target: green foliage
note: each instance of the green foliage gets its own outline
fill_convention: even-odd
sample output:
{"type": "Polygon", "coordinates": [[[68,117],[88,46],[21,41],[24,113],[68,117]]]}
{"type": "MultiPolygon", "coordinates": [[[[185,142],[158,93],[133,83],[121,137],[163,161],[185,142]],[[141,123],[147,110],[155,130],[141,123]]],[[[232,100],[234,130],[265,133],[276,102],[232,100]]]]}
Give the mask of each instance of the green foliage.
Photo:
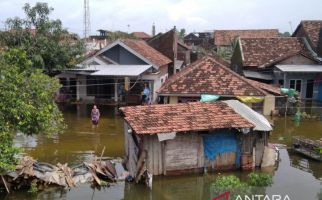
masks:
{"type": "Polygon", "coordinates": [[[234,175],[231,175],[227,176],[219,176],[211,186],[211,191],[213,192],[212,196],[217,196],[225,192],[230,192],[230,198],[232,199],[236,199],[238,195],[246,195],[250,193],[250,188],[246,183],[242,183],[239,178],[234,175]]]}
{"type": "Polygon", "coordinates": [[[6,20],[6,26],[9,30],[8,31],[0,32],[0,45],[6,48],[18,48],[27,52],[27,56],[32,62],[33,67],[44,69],[50,72],[67,68],[74,67],[74,65],[79,63],[82,59],[81,55],[83,55],[85,51],[85,46],[83,42],[79,40],[73,35],[69,33],[66,29],[62,28],[62,24],[60,20],[51,20],[49,17],[54,8],[48,7],[48,3],[37,3],[33,8],[27,2],[23,8],[25,14],[25,18],[10,18],[6,20]]]}
{"type": "Polygon", "coordinates": [[[132,34],[129,34],[125,32],[120,31],[116,31],[114,32],[109,32],[107,38],[109,40],[113,41],[119,39],[139,39],[132,34]]]}
{"type": "Polygon", "coordinates": [[[212,196],[217,196],[225,192],[230,192],[230,199],[236,199],[238,195],[242,196],[246,195],[250,195],[253,193],[258,194],[258,192],[263,193],[266,191],[262,191],[260,187],[262,187],[271,186],[273,182],[272,181],[272,175],[271,175],[267,173],[257,173],[251,172],[247,177],[247,178],[246,182],[241,182],[239,178],[234,175],[224,176],[219,176],[211,186],[212,196]]]}
{"type": "Polygon", "coordinates": [[[183,39],[184,38],[186,34],[186,30],[183,28],[181,29],[180,29],[179,33],[178,33],[180,38],[183,39]]]}
{"type": "Polygon", "coordinates": [[[104,187],[108,187],[109,185],[109,183],[105,181],[101,181],[100,186],[104,187]]]}
{"type": "Polygon", "coordinates": [[[230,61],[232,56],[232,52],[233,53],[231,48],[234,48],[232,47],[220,47],[219,49],[218,47],[217,53],[220,57],[228,61],[230,61]]]}
{"type": "Polygon", "coordinates": [[[29,135],[41,133],[46,134],[58,133],[64,126],[62,115],[54,101],[54,93],[60,88],[59,81],[46,75],[40,70],[32,67],[32,63],[28,58],[24,51],[17,49],[12,49],[0,55],[0,137],[1,141],[0,148],[0,173],[11,169],[15,163],[14,155],[18,153],[17,148],[13,147],[12,133],[17,132],[21,132],[29,135]]]}
{"type": "Polygon", "coordinates": [[[255,186],[262,187],[271,186],[273,182],[272,179],[272,175],[268,173],[257,173],[251,172],[253,173],[248,174],[247,178],[247,183],[251,186],[255,186]]]}
{"type": "Polygon", "coordinates": [[[9,130],[4,124],[0,123],[1,124],[0,129],[0,174],[1,174],[8,170],[13,170],[15,166],[16,160],[15,156],[18,152],[19,154],[19,149],[14,147],[13,146],[13,140],[12,135],[9,131],[9,130]]]}
{"type": "Polygon", "coordinates": [[[291,34],[289,32],[285,32],[283,33],[279,33],[279,36],[282,37],[291,37],[291,34]]]}
{"type": "Polygon", "coordinates": [[[37,185],[37,181],[35,179],[33,182],[32,180],[29,190],[26,192],[33,194],[39,193],[38,192],[39,190],[37,185]]]}
{"type": "Polygon", "coordinates": [[[317,198],[318,200],[322,200],[322,188],[321,188],[319,193],[317,194],[317,198]]]}

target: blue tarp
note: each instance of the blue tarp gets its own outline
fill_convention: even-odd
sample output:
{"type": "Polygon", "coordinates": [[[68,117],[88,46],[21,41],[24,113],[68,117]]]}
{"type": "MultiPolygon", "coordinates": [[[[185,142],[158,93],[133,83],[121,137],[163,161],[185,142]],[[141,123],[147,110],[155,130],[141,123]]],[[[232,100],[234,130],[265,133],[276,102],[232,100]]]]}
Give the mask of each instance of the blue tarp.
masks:
{"type": "Polygon", "coordinates": [[[239,142],[236,134],[238,134],[232,130],[225,129],[217,131],[207,134],[203,135],[204,153],[207,159],[210,160],[215,160],[218,154],[219,155],[224,153],[235,152],[236,154],[236,166],[240,166],[240,155],[241,155],[239,142]]]}

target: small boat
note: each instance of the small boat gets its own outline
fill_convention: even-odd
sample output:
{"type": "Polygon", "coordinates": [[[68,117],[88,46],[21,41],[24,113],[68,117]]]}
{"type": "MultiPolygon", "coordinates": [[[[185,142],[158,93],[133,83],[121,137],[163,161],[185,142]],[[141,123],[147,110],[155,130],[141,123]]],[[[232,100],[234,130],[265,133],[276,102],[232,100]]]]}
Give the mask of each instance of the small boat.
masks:
{"type": "Polygon", "coordinates": [[[303,137],[297,136],[295,137],[293,137],[293,149],[294,151],[306,156],[310,158],[318,161],[322,161],[322,139],[318,140],[314,140],[303,137]]]}

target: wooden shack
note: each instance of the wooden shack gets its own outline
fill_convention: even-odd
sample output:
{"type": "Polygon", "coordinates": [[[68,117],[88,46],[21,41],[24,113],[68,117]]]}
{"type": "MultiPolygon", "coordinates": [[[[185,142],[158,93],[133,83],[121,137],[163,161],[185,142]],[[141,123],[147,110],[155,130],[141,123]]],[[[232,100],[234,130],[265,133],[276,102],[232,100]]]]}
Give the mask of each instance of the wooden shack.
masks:
{"type": "Polygon", "coordinates": [[[125,151],[125,164],[131,176],[136,177],[143,168],[153,175],[168,175],[189,172],[197,172],[239,168],[245,164],[244,154],[251,155],[250,165],[253,166],[260,161],[263,153],[263,149],[267,142],[268,133],[271,128],[269,124],[267,130],[259,126],[260,122],[256,115],[257,113],[238,101],[234,100],[213,103],[207,102],[197,102],[174,104],[122,107],[120,110],[124,117],[125,151]],[[258,160],[255,159],[255,152],[258,152],[258,160]],[[263,130],[254,130],[258,128],[263,130]]]}

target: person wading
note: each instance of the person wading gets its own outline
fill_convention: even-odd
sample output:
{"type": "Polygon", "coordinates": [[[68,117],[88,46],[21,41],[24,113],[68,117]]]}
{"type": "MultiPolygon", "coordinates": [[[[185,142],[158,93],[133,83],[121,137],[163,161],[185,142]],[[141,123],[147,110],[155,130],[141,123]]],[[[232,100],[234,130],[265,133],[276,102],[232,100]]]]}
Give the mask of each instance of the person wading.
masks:
{"type": "Polygon", "coordinates": [[[93,126],[97,126],[99,121],[100,115],[100,114],[99,110],[96,105],[94,105],[91,112],[91,118],[93,126]]]}

